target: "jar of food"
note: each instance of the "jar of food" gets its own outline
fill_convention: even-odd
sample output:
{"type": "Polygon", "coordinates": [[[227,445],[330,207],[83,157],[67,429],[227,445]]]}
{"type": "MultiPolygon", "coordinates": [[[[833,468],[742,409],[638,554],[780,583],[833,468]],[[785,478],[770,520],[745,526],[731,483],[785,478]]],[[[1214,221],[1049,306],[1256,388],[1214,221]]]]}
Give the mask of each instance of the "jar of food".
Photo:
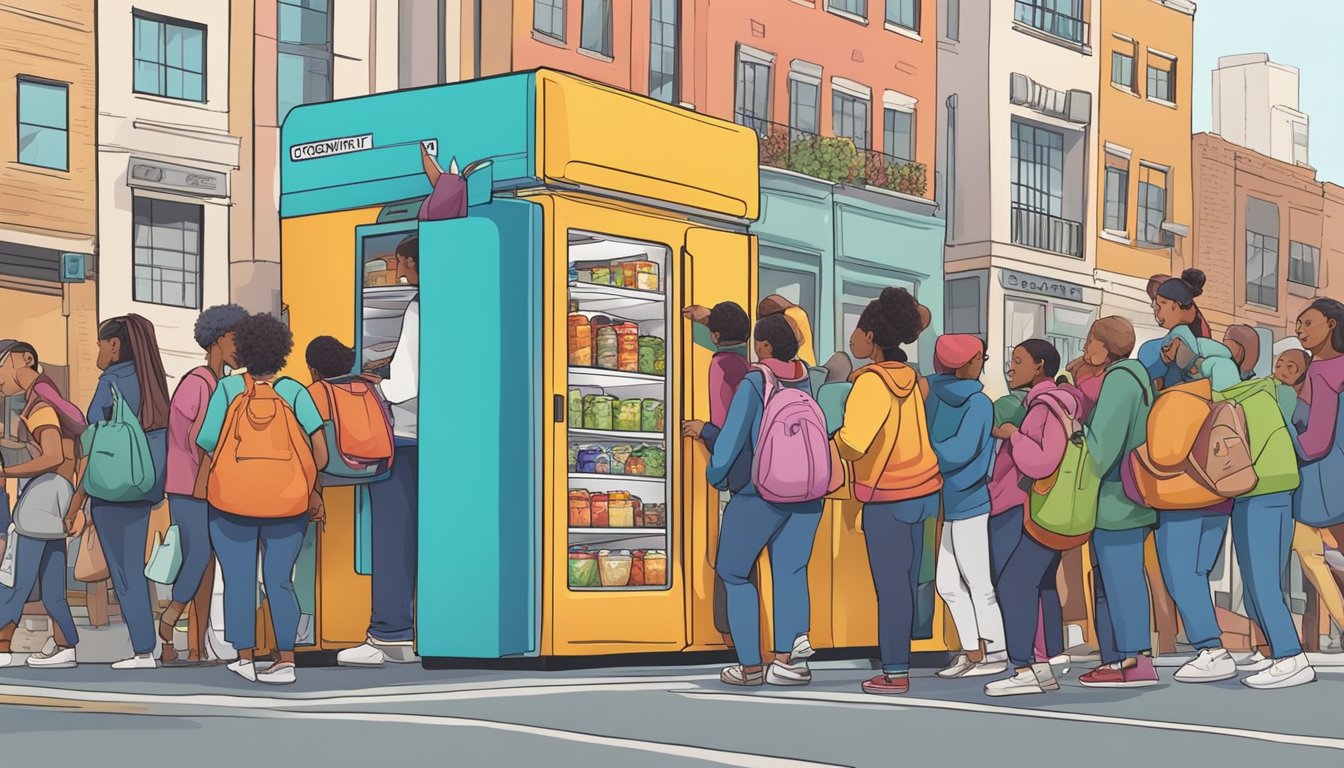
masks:
{"type": "Polygon", "coordinates": [[[601,586],[606,587],[621,587],[628,586],[631,573],[632,557],[629,551],[625,550],[614,551],[600,550],[598,558],[601,586]]]}
{"type": "Polygon", "coordinates": [[[596,328],[595,334],[596,342],[595,363],[596,367],[608,370],[618,370],[619,360],[619,345],[616,326],[604,325],[596,328]]]}
{"type": "Polygon", "coordinates": [[[568,580],[570,588],[592,588],[601,586],[601,582],[597,554],[579,546],[570,549],[569,556],[568,580]]]}
{"type": "Polygon", "coordinates": [[[660,284],[657,264],[649,261],[635,262],[636,274],[636,289],[645,291],[656,292],[660,291],[660,284]]]}
{"type": "Polygon", "coordinates": [[[631,552],[632,559],[631,572],[628,586],[645,586],[644,562],[645,550],[635,550],[631,552]]]}
{"type": "Polygon", "coordinates": [[[628,492],[610,492],[608,496],[608,521],[611,528],[634,528],[634,506],[632,498],[628,492]]]}
{"type": "Polygon", "coordinates": [[[639,372],[639,329],[635,323],[625,322],[614,326],[617,340],[617,369],[626,372],[639,372]]]}
{"type": "Polygon", "coordinates": [[[613,427],[613,409],[615,398],[603,395],[588,395],[583,398],[583,427],[592,430],[605,430],[610,431],[613,427]]]}
{"type": "Polygon", "coordinates": [[[650,504],[643,507],[643,527],[652,528],[666,528],[666,509],[664,504],[650,504]]]}
{"type": "Polygon", "coordinates": [[[638,399],[619,400],[613,415],[613,429],[617,431],[630,432],[637,432],[641,431],[642,409],[642,401],[638,399]]]}
{"type": "Polygon", "coordinates": [[[661,400],[651,399],[644,399],[641,405],[641,416],[640,431],[648,433],[662,433],[665,427],[664,404],[661,400]]]}
{"type": "Polygon", "coordinates": [[[615,445],[610,449],[611,469],[611,474],[626,474],[625,466],[633,450],[631,446],[627,445],[615,445]]]}
{"type": "Polygon", "coordinates": [[[640,456],[633,453],[626,459],[625,466],[625,474],[630,475],[637,475],[642,476],[646,474],[646,467],[644,459],[640,456]]]}
{"type": "Polygon", "coordinates": [[[579,303],[573,300],[570,304],[570,313],[568,317],[568,359],[571,366],[589,367],[593,366],[593,349],[592,326],[589,318],[578,311],[579,303]]]}
{"type": "Polygon", "coordinates": [[[579,449],[579,446],[571,443],[568,448],[568,458],[567,471],[572,473],[574,472],[578,472],[578,462],[577,457],[579,449]]]}
{"type": "Polygon", "coordinates": [[[584,422],[583,417],[583,392],[575,387],[568,390],[568,419],[570,428],[581,428],[584,422]]]}
{"type": "Polygon", "coordinates": [[[612,271],[610,266],[592,266],[590,272],[592,283],[598,285],[610,285],[612,281],[611,276],[612,271]]]}
{"type": "Polygon", "coordinates": [[[609,502],[608,495],[604,493],[593,493],[590,498],[590,515],[591,527],[598,528],[603,528],[610,527],[609,522],[609,502]]]}
{"type": "Polygon", "coordinates": [[[658,352],[658,347],[662,340],[654,336],[640,336],[638,341],[639,347],[638,351],[639,359],[639,373],[651,375],[656,375],[656,363],[658,352]]]}
{"type": "Polygon", "coordinates": [[[667,586],[667,556],[664,550],[648,550],[644,556],[644,580],[646,586],[667,586]]]}
{"type": "Polygon", "coordinates": [[[591,527],[591,506],[590,495],[587,490],[570,490],[568,497],[568,523],[571,528],[586,528],[591,527]]]}

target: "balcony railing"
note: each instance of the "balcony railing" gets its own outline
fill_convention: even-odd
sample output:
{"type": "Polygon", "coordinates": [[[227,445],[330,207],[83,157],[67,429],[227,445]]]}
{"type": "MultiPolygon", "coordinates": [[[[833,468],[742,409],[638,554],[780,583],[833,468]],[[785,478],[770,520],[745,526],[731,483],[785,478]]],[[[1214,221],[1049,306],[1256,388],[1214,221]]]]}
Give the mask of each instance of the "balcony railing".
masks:
{"type": "Polygon", "coordinates": [[[1054,8],[1049,0],[1016,0],[1014,20],[1045,33],[1082,46],[1088,42],[1088,22],[1082,17],[1054,8]]]}
{"type": "Polygon", "coordinates": [[[793,171],[835,183],[862,184],[923,198],[928,188],[927,170],[923,164],[888,155],[878,151],[858,149],[852,139],[844,137],[827,137],[765,120],[749,113],[739,112],[737,122],[756,131],[759,137],[761,165],[793,171]]]}
{"type": "Polygon", "coordinates": [[[1012,227],[1011,234],[1013,243],[1024,246],[1077,258],[1082,258],[1082,224],[1078,222],[1051,215],[1045,212],[1014,203],[1012,207],[1012,227]]]}

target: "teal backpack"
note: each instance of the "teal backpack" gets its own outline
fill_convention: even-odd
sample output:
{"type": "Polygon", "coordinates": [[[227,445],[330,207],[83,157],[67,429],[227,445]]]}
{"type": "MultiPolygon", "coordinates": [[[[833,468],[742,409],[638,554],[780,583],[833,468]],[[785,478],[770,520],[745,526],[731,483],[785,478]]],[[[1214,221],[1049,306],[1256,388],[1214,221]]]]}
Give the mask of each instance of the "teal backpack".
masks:
{"type": "Polygon", "coordinates": [[[1029,512],[1024,521],[1027,532],[1042,545],[1058,551],[1068,551],[1086,541],[1096,526],[1101,479],[1092,466],[1080,423],[1069,415],[1057,400],[1047,394],[1041,400],[1056,416],[1070,433],[1059,467],[1051,478],[1033,482],[1030,489],[1029,512]]]}
{"type": "Polygon", "coordinates": [[[87,457],[87,464],[82,478],[83,490],[93,499],[110,502],[141,501],[153,488],[156,481],[155,469],[147,438],[136,415],[128,406],[115,384],[112,384],[113,407],[110,419],[91,424],[81,437],[82,454],[87,457]]]}

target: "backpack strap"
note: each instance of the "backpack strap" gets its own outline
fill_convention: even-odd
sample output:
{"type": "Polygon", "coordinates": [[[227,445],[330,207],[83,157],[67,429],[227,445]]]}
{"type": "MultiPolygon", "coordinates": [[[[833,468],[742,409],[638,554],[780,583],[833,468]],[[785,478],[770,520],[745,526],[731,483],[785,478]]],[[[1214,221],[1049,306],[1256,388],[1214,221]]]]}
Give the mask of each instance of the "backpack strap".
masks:
{"type": "Polygon", "coordinates": [[[757,371],[762,374],[764,381],[764,389],[762,393],[763,409],[768,408],[769,401],[772,397],[780,388],[780,384],[778,379],[766,365],[759,363],[751,365],[751,370],[757,371]]]}
{"type": "MultiPolygon", "coordinates": [[[[1146,384],[1138,375],[1128,368],[1122,367],[1113,370],[1124,371],[1130,377],[1134,379],[1139,384],[1141,391],[1141,396],[1145,405],[1151,405],[1151,399],[1150,394],[1151,384],[1146,384]]],[[[1104,375],[1110,375],[1109,371],[1104,375]]]]}

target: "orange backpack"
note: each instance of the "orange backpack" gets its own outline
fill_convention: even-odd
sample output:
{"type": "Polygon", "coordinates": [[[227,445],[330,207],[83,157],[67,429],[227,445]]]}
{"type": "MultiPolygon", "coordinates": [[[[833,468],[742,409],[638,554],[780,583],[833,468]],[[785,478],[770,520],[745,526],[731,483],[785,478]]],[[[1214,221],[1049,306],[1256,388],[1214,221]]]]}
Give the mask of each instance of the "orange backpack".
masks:
{"type": "Polygon", "coordinates": [[[306,511],[318,475],[312,451],[291,407],[275,390],[272,383],[259,382],[244,373],[245,391],[236,397],[229,406],[210,470],[207,496],[211,505],[224,512],[252,518],[280,518],[298,516],[306,511]]]}
{"type": "Polygon", "coordinates": [[[389,475],[394,455],[394,440],[390,414],[386,403],[369,381],[359,376],[348,376],[327,380],[319,380],[307,388],[323,413],[329,458],[327,467],[322,471],[325,486],[361,484],[379,481],[389,475]]]}

